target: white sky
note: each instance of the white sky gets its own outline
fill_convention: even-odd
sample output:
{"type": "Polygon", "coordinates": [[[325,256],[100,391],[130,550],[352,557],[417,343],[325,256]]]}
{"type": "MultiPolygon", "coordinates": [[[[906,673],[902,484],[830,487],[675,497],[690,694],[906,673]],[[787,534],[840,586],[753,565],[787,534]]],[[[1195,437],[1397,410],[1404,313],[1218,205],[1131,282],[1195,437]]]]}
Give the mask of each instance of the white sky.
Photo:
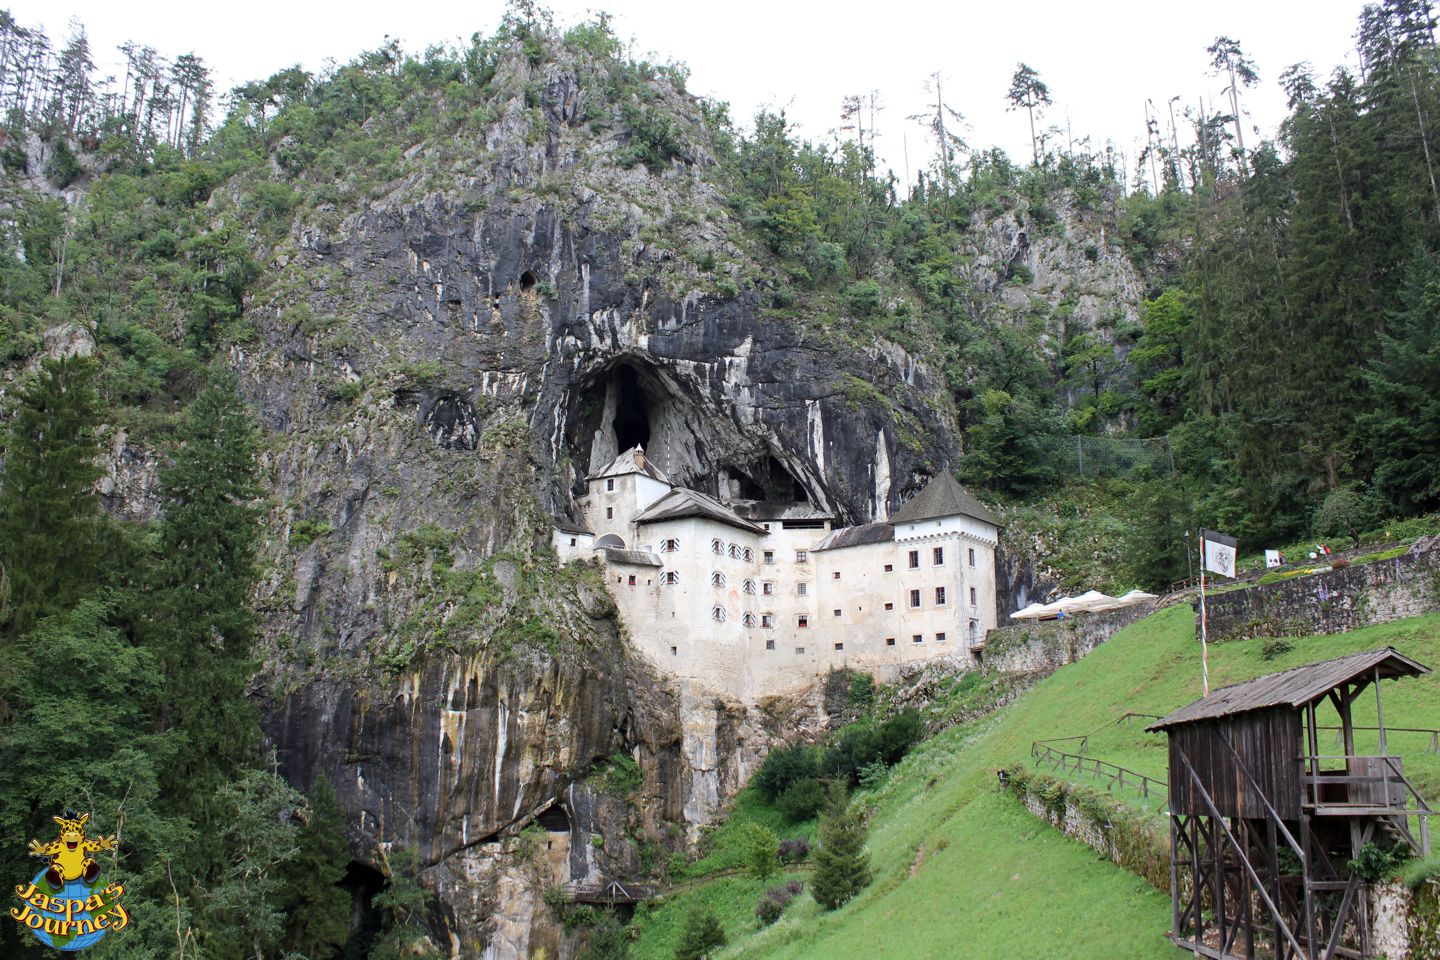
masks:
{"type": "MultiPolygon", "coordinates": [[[[966,137],[974,147],[1002,146],[1017,161],[1028,160],[1030,147],[1026,115],[1005,112],[1004,96],[1017,61],[1026,61],[1049,85],[1054,102],[1043,122],[1124,150],[1132,170],[1144,133],[1144,100],[1152,98],[1163,115],[1165,100],[1180,95],[1178,107],[1218,98],[1225,84],[1209,75],[1205,47],[1221,33],[1236,38],[1258,67],[1262,85],[1243,94],[1251,125],[1270,135],[1285,112],[1277,76],[1289,64],[1308,59],[1323,79],[1338,64],[1354,65],[1352,39],[1363,0],[1312,0],[1284,3],[1267,0],[1218,0],[1186,5],[1145,0],[1033,0],[1023,3],[811,2],[739,0],[705,5],[667,0],[550,0],[558,24],[570,25],[594,9],[609,9],[620,37],[633,39],[633,52],[682,61],[691,67],[691,91],[729,102],[733,118],[746,124],[761,105],[784,108],[806,137],[825,140],[836,125],[842,95],[878,89],[884,106],[878,148],[885,164],[903,176],[921,168],[933,149],[919,125],[905,118],[925,109],[927,77],[940,70],[947,101],[968,118],[966,137]]],[[[22,25],[41,24],[58,45],[72,15],[85,23],[100,62],[126,39],[153,46],[166,56],[196,52],[215,70],[221,90],[296,64],[317,72],[328,57],[344,62],[392,34],[410,51],[494,30],[504,7],[502,1],[404,3],[357,0],[343,4],[266,0],[119,3],[113,0],[10,0],[9,9],[22,25]]]]}

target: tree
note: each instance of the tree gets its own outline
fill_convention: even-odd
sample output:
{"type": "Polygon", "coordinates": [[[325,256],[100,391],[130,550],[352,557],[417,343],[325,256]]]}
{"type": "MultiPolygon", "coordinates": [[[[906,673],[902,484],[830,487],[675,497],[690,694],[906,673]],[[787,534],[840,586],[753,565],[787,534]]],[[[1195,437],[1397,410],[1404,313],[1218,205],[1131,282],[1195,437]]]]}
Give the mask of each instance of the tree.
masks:
{"type": "Polygon", "coordinates": [[[1008,111],[1025,108],[1029,117],[1032,146],[1032,157],[1035,167],[1039,166],[1038,151],[1034,121],[1036,107],[1052,103],[1047,85],[1041,80],[1037,72],[1022,62],[1018,66],[1011,80],[1010,87],[1007,93],[1008,111]]]}
{"type": "Polygon", "coordinates": [[[836,909],[854,897],[870,883],[869,857],[865,849],[866,827],[858,812],[850,807],[842,787],[837,785],[832,790],[831,802],[819,826],[819,848],[814,856],[815,869],[811,885],[812,896],[826,910],[836,909]]]}
{"type": "Polygon", "coordinates": [[[440,957],[426,933],[426,917],[431,907],[431,894],[419,881],[419,856],[413,848],[405,847],[392,850],[387,861],[387,884],[384,890],[374,897],[373,904],[381,916],[381,932],[369,953],[370,960],[423,960],[440,957]]]}
{"type": "Polygon", "coordinates": [[[778,849],[780,841],[774,832],[756,823],[750,823],[748,827],[746,839],[746,857],[748,870],[751,876],[764,882],[780,870],[778,849]]]}
{"type": "Polygon", "coordinates": [[[161,554],[151,633],[164,685],[162,725],[184,731],[183,752],[169,775],[168,792],[175,802],[208,821],[205,811],[218,788],[243,762],[258,733],[258,717],[243,692],[254,670],[252,648],[257,622],[250,601],[257,575],[255,558],[260,532],[255,456],[256,431],[231,379],[220,377],[195,397],[179,430],[180,444],[174,462],[161,476],[164,517],[160,529],[161,554]]]}
{"type": "Polygon", "coordinates": [[[676,960],[702,960],[727,943],[727,939],[718,919],[712,909],[698,905],[690,910],[675,953],[676,960]]]}
{"type": "Polygon", "coordinates": [[[103,550],[103,524],[94,488],[101,474],[96,428],[100,414],[93,382],[98,368],[93,358],[77,357],[44,360],[39,375],[22,389],[5,453],[4,473],[0,480],[0,562],[9,593],[3,609],[13,637],[30,630],[42,617],[68,609],[98,582],[103,550]]]}
{"type": "Polygon", "coordinates": [[[279,899],[287,919],[283,942],[286,948],[308,957],[317,958],[333,953],[345,941],[350,925],[351,901],[349,893],[341,886],[349,859],[345,833],[345,817],[329,778],[322,773],[316,779],[310,791],[296,840],[296,856],[285,864],[282,872],[283,886],[279,899]]]}
{"type": "Polygon", "coordinates": [[[584,952],[581,956],[583,960],[627,960],[630,956],[630,942],[626,929],[613,914],[607,912],[592,929],[584,952]]]}
{"type": "Polygon", "coordinates": [[[1252,61],[1244,55],[1238,42],[1225,36],[1220,36],[1206,49],[1211,58],[1212,68],[1218,73],[1225,72],[1229,81],[1227,91],[1230,99],[1237,140],[1238,152],[1242,173],[1245,167],[1244,161],[1245,153],[1241,115],[1238,98],[1238,87],[1242,85],[1248,89],[1260,80],[1252,61]]]}

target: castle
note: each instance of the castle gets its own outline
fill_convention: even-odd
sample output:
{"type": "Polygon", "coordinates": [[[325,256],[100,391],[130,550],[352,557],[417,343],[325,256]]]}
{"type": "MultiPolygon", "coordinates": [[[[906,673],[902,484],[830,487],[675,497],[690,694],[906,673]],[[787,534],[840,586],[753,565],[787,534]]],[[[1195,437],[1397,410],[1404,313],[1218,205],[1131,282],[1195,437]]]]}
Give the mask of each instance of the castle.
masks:
{"type": "Polygon", "coordinates": [[[986,632],[997,624],[995,553],[999,528],[997,518],[944,471],[887,521],[834,529],[831,516],[805,503],[725,502],[673,484],[637,445],[586,478],[586,493],[576,501],[585,523],[556,522],[552,541],[562,562],[599,558],[611,593],[635,643],[663,672],[750,702],[804,687],[832,669],[851,668],[884,674],[901,664],[959,654],[977,658],[986,632]]]}

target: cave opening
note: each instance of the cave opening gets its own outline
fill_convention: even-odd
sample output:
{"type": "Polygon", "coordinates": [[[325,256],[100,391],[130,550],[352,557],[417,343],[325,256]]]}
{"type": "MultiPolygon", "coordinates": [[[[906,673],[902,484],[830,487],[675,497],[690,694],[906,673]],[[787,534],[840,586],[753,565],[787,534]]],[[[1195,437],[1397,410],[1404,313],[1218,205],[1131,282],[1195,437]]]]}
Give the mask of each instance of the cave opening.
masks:
{"type": "Polygon", "coordinates": [[[623,365],[616,370],[615,382],[617,390],[615,411],[612,424],[618,450],[622,452],[638,445],[644,447],[649,444],[651,432],[648,400],[637,371],[629,365],[623,365]]]}
{"type": "Polygon", "coordinates": [[[350,893],[352,904],[352,913],[349,936],[340,955],[347,958],[366,956],[375,939],[379,936],[383,926],[383,914],[374,904],[374,898],[384,890],[387,884],[384,875],[378,870],[366,864],[352,860],[347,864],[345,874],[339,885],[350,893]]]}
{"type": "Polygon", "coordinates": [[[537,284],[537,280],[534,274],[527,270],[520,275],[519,281],[520,291],[523,293],[527,293],[533,290],[537,284]]]}
{"type": "Polygon", "coordinates": [[[775,501],[809,502],[809,496],[806,488],[779,459],[772,455],[767,458],[766,468],[765,499],[775,501]]]}

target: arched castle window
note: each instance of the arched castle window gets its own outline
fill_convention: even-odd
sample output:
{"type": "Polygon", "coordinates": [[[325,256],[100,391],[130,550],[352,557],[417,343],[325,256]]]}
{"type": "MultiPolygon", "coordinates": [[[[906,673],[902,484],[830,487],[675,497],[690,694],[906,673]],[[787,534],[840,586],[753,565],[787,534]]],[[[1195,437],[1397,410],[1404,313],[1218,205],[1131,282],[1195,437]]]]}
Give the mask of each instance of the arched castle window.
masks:
{"type": "Polygon", "coordinates": [[[730,558],[739,559],[742,557],[742,552],[741,548],[738,544],[730,543],[728,549],[730,558]]]}
{"type": "Polygon", "coordinates": [[[667,553],[678,552],[679,548],[679,540],[675,538],[670,538],[661,540],[660,549],[662,553],[667,553]]]}
{"type": "Polygon", "coordinates": [[[724,543],[718,538],[716,538],[711,540],[711,549],[713,554],[723,556],[725,551],[724,543]]]}
{"type": "Polygon", "coordinates": [[[743,560],[747,562],[753,562],[754,558],[754,553],[753,549],[749,547],[745,547],[743,550],[743,560]]]}
{"type": "Polygon", "coordinates": [[[711,585],[718,588],[726,586],[727,581],[724,572],[716,571],[712,573],[710,580],[711,585]]]}
{"type": "Polygon", "coordinates": [[[666,571],[663,575],[662,582],[666,585],[678,585],[680,581],[679,575],[677,571],[666,571]]]}
{"type": "Polygon", "coordinates": [[[712,620],[716,622],[725,622],[727,618],[725,607],[717,605],[712,608],[711,615],[712,620]]]}
{"type": "Polygon", "coordinates": [[[744,627],[749,628],[754,628],[757,624],[757,620],[754,614],[747,611],[743,616],[742,621],[744,627]]]}
{"type": "Polygon", "coordinates": [[[743,592],[748,595],[756,595],[757,589],[755,581],[751,579],[745,579],[743,582],[743,592]]]}

